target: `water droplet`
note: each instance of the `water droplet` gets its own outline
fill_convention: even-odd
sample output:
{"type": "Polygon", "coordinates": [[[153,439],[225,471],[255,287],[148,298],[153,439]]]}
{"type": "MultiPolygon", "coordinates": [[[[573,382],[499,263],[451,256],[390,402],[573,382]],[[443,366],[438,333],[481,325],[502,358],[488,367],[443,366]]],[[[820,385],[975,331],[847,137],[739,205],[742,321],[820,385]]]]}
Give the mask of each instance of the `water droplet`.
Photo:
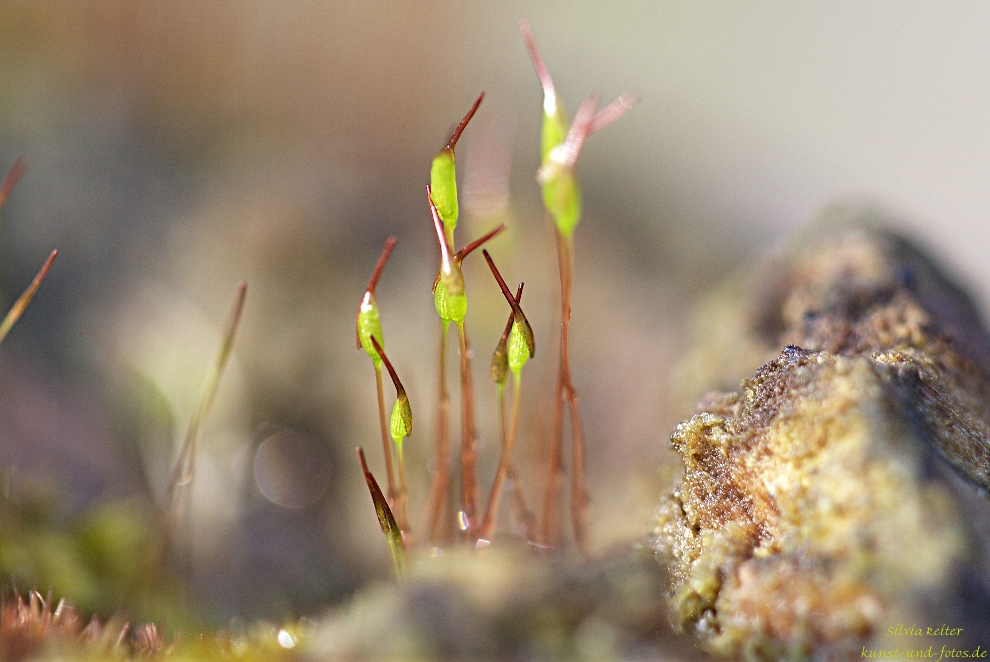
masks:
{"type": "Polygon", "coordinates": [[[477,550],[478,549],[486,548],[491,544],[489,540],[479,538],[476,542],[475,546],[477,550]]]}
{"type": "Polygon", "coordinates": [[[458,511],[458,526],[461,531],[466,531],[470,525],[470,521],[468,515],[463,511],[458,511]]]}

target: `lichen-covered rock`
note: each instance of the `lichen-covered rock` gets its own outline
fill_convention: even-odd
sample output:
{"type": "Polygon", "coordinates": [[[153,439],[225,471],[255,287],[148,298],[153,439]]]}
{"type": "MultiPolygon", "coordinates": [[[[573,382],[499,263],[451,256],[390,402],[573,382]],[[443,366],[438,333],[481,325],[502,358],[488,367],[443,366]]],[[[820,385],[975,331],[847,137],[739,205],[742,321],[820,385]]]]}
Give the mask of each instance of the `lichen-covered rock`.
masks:
{"type": "Polygon", "coordinates": [[[839,222],[728,286],[702,316],[723,325],[714,332],[715,342],[691,355],[684,373],[713,374],[720,363],[731,372],[774,355],[735,391],[706,395],[692,418],[676,427],[671,441],[686,463],[682,483],[658,508],[655,536],[656,548],[671,565],[673,581],[671,613],[676,626],[694,632],[708,651],[754,659],[844,659],[875,651],[934,646],[936,657],[941,641],[899,643],[888,636],[888,629],[902,623],[963,628],[953,645],[987,646],[990,596],[986,556],[990,505],[985,493],[990,484],[990,342],[971,303],[920,252],[893,234],[839,222]],[[726,329],[737,337],[734,352],[726,329]]]}

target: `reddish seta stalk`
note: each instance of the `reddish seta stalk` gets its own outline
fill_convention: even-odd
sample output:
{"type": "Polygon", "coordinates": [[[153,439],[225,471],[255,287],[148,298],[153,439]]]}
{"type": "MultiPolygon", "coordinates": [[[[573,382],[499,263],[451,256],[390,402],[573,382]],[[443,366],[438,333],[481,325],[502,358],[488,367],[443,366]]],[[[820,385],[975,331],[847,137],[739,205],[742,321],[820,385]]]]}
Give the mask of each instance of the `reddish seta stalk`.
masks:
{"type": "Polygon", "coordinates": [[[422,528],[427,534],[427,539],[431,545],[438,545],[448,541],[450,536],[450,516],[449,491],[451,467],[450,457],[449,394],[446,384],[446,349],[449,324],[441,320],[440,355],[439,361],[437,423],[435,454],[435,470],[427,503],[427,508],[425,514],[427,519],[422,528]]]}
{"type": "Polygon", "coordinates": [[[544,545],[553,549],[560,545],[561,531],[558,516],[558,512],[564,475],[563,452],[564,405],[566,401],[570,415],[572,439],[572,463],[571,515],[576,544],[583,551],[587,551],[587,497],[584,480],[585,468],[583,435],[578,406],[578,396],[572,382],[569,364],[569,325],[571,314],[570,306],[573,277],[573,242],[558,232],[556,236],[560,269],[561,311],[561,330],[559,350],[558,375],[555,389],[553,422],[549,462],[547,488],[545,494],[541,538],[544,545]]]}

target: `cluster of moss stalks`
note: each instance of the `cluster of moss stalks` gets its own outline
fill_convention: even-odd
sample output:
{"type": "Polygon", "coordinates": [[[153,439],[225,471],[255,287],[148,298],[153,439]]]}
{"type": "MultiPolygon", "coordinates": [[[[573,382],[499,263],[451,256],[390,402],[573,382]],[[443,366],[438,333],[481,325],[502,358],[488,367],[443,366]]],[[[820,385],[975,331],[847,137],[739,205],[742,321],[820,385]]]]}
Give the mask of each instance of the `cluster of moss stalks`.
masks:
{"type": "MultiPolygon", "coordinates": [[[[537,175],[548,217],[555,227],[560,281],[560,338],[549,457],[539,517],[529,509],[511,458],[519,411],[523,366],[535,353],[535,338],[521,306],[523,284],[511,291],[486,250],[484,256],[509,306],[508,322],[493,354],[491,375],[497,390],[502,456],[483,506],[478,478],[470,347],[465,320],[467,305],[461,263],[470,253],[503,230],[503,225],[457,251],[453,247],[458,205],[454,147],[482,100],[482,94],[432,162],[427,199],[440,251],[440,265],[433,289],[440,325],[434,475],[421,520],[415,527],[410,522],[403,441],[412,432],[413,409],[387,354],[374,289],[396,240],[389,238],[361,302],[356,321],[357,345],[370,356],[376,375],[386,490],[381,490],[360,448],[360,460],[398,579],[404,579],[410,558],[419,549],[458,545],[485,547],[495,540],[502,492],[512,491],[514,530],[537,549],[560,549],[568,545],[562,526],[566,418],[570,421],[571,472],[570,511],[573,545],[587,551],[587,498],[584,481],[584,445],[576,393],[571,379],[568,340],[574,261],[573,234],[581,215],[581,195],[574,172],[585,138],[622,116],[636,101],[626,94],[600,111],[598,96],[588,95],[569,124],[528,23],[519,23],[543,90],[541,165],[537,175]],[[461,438],[458,454],[459,471],[454,471],[447,383],[447,342],[451,322],[456,327],[460,365],[461,438]],[[390,420],[386,420],[382,365],[390,375],[397,393],[390,420]],[[510,412],[506,412],[505,386],[512,375],[510,412]]],[[[111,584],[111,602],[141,614],[165,614],[170,626],[187,622],[181,578],[188,562],[189,502],[202,423],[209,412],[232,348],[248,288],[241,282],[218,350],[178,455],[164,500],[155,511],[98,512],[58,541],[37,524],[47,518],[31,516],[23,498],[7,498],[1,510],[4,530],[35,531],[0,543],[0,561],[33,555],[79,581],[67,583],[65,593],[84,606],[107,603],[95,597],[101,583],[111,584]]],[[[296,654],[303,626],[258,625],[207,637],[163,636],[155,625],[132,626],[118,616],[105,621],[83,617],[74,607],[36,590],[26,594],[11,589],[0,603],[0,657],[19,660],[41,651],[77,651],[97,657],[221,655],[233,659],[275,659],[296,654]]],[[[54,251],[39,275],[0,325],[0,340],[26,305],[55,257],[54,251]]],[[[24,166],[19,160],[3,184],[1,205],[24,166]]]]}
{"type": "Polygon", "coordinates": [[[581,196],[574,169],[587,137],[621,117],[636,101],[632,95],[623,95],[600,111],[598,97],[590,94],[580,106],[570,125],[528,23],[519,23],[543,90],[541,161],[537,176],[547,214],[555,229],[560,285],[560,328],[557,378],[553,400],[552,426],[540,517],[530,510],[512,459],[522,390],[522,372],[527,361],[534,356],[537,342],[522,307],[523,282],[512,292],[487,251],[482,253],[509,307],[508,320],[493,353],[490,373],[496,389],[502,455],[483,506],[477,471],[477,455],[470,345],[465,321],[468,307],[461,264],[471,253],[505,229],[501,225],[456,251],[454,235],[459,213],[455,160],[455,145],[484,98],[480,95],[433,161],[426,195],[440,252],[439,269],[433,285],[434,303],[440,320],[435,443],[432,482],[420,523],[414,528],[410,520],[403,443],[412,430],[413,412],[405,391],[386,353],[375,289],[386,262],[396,242],[389,237],[362,298],[356,319],[357,346],[368,354],[375,370],[386,490],[382,490],[367,464],[362,448],[357,451],[398,578],[404,577],[408,550],[425,547],[432,549],[455,542],[486,548],[495,538],[502,493],[511,491],[513,533],[539,549],[559,549],[566,543],[560,515],[564,477],[565,417],[570,420],[571,472],[570,509],[573,543],[584,553],[588,547],[588,512],[585,482],[585,448],[576,392],[571,377],[568,340],[574,263],[573,236],[581,215],[581,196]],[[451,323],[456,327],[460,374],[460,448],[455,455],[451,445],[450,400],[447,384],[447,346],[451,323]],[[389,420],[386,416],[382,382],[383,364],[393,382],[397,396],[389,420]],[[459,489],[454,493],[454,455],[459,461],[459,489]],[[511,411],[506,412],[506,386],[511,375],[511,411]]]}

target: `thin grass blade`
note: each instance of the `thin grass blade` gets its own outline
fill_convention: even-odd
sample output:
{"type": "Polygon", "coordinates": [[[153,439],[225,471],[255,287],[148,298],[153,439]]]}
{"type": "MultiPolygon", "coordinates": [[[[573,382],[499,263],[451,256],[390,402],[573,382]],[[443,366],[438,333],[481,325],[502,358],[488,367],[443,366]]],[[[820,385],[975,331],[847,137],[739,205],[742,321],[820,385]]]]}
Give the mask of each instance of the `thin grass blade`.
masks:
{"type": "Polygon", "coordinates": [[[187,497],[180,499],[180,494],[188,495],[187,487],[191,484],[194,474],[195,456],[200,430],[213,405],[222,375],[229,359],[242,315],[247,292],[247,284],[243,280],[239,285],[235,299],[228,316],[220,345],[212,366],[208,373],[196,407],[192,416],[178,457],[171,476],[164,511],[170,517],[179,513],[187,497]]]}
{"type": "Polygon", "coordinates": [[[35,294],[41,282],[45,277],[54,260],[58,253],[58,250],[53,250],[39,272],[28,287],[15,302],[3,320],[0,324],[0,341],[2,341],[13,326],[23,313],[35,294]]]}
{"type": "Polygon", "coordinates": [[[20,178],[26,166],[26,161],[23,156],[19,156],[9,170],[0,186],[0,208],[2,208],[14,187],[20,178]]]}

